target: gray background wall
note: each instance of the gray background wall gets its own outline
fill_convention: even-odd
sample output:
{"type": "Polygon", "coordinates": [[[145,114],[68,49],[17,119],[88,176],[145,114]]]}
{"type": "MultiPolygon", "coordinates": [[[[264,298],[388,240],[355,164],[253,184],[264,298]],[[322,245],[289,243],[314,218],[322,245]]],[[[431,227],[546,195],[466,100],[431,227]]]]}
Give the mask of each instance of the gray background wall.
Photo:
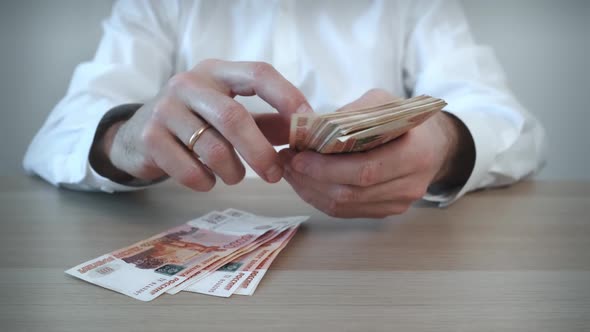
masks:
{"type": "MultiPolygon", "coordinates": [[[[476,40],[494,48],[500,61],[504,66],[511,86],[523,104],[539,117],[547,129],[549,145],[548,164],[538,177],[545,179],[590,179],[590,136],[586,127],[590,124],[590,64],[590,0],[530,0],[510,1],[462,0],[476,40]]],[[[16,1],[0,0],[0,175],[22,174],[20,163],[27,145],[49,111],[64,93],[75,65],[92,57],[101,34],[100,21],[109,14],[112,1],[68,0],[37,1],[25,0],[16,1]]]]}

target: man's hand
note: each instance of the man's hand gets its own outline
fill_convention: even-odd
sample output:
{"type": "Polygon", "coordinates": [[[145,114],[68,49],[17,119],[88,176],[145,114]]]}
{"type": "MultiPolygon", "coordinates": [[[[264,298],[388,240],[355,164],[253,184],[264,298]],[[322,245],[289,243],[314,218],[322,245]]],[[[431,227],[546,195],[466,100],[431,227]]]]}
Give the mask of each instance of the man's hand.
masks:
{"type": "Polygon", "coordinates": [[[181,73],[171,78],[167,85],[156,98],[144,105],[127,121],[114,124],[102,136],[96,139],[93,148],[90,160],[107,161],[92,164],[98,172],[112,179],[138,178],[148,180],[156,179],[167,175],[186,186],[198,191],[209,191],[215,184],[215,174],[228,184],[236,184],[244,178],[245,170],[233,147],[264,180],[275,183],[281,179],[283,172],[279,157],[270,143],[274,140],[283,140],[290,115],[297,112],[312,112],[303,94],[283,77],[269,64],[257,62],[229,62],[218,60],[205,60],[188,72],[181,73]],[[232,98],[237,95],[257,95],[278,110],[280,114],[260,116],[261,128],[244,107],[232,98]],[[191,152],[187,147],[188,139],[208,122],[212,127],[203,132],[191,152]],[[268,125],[272,120],[274,127],[268,125]]]}
{"type": "MultiPolygon", "coordinates": [[[[279,152],[285,166],[285,178],[305,201],[331,216],[347,218],[364,217],[380,218],[405,212],[413,202],[423,197],[430,185],[434,184],[451,187],[463,184],[469,176],[474,163],[474,152],[473,143],[469,133],[461,122],[448,113],[440,112],[399,138],[367,152],[335,155],[324,155],[309,151],[297,153],[288,149],[279,152]]],[[[343,109],[366,107],[389,101],[394,97],[382,90],[372,90],[343,109]]]]}

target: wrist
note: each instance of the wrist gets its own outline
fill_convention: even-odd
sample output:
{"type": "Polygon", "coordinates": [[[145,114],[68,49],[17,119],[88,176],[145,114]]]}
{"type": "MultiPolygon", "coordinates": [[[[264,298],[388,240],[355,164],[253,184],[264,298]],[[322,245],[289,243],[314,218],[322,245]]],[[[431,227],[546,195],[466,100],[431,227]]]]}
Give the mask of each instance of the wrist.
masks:
{"type": "Polygon", "coordinates": [[[111,157],[111,153],[117,133],[125,121],[119,121],[112,124],[98,135],[95,138],[89,158],[90,163],[93,168],[98,174],[111,180],[123,184],[133,180],[134,177],[116,167],[113,163],[111,157]]]}
{"type": "Polygon", "coordinates": [[[446,141],[446,152],[442,164],[431,185],[439,189],[446,190],[462,186],[467,182],[473,168],[475,160],[475,149],[473,140],[469,131],[462,121],[450,113],[442,111],[438,116],[438,122],[446,141]]]}
{"type": "Polygon", "coordinates": [[[141,104],[124,104],[109,110],[101,120],[96,130],[94,140],[90,149],[89,160],[91,167],[100,175],[118,183],[124,184],[134,180],[133,176],[118,168],[114,165],[111,159],[115,138],[121,127],[141,106],[141,104]]]}

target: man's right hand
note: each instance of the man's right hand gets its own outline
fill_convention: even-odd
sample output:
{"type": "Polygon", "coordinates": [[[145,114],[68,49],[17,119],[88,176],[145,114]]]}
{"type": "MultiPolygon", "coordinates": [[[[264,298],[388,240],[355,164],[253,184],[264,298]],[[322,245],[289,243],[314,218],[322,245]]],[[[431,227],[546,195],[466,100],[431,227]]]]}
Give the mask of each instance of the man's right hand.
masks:
{"type": "Polygon", "coordinates": [[[153,180],[167,175],[186,186],[198,191],[208,191],[215,185],[215,174],[227,184],[236,184],[244,178],[245,170],[235,150],[240,154],[253,170],[268,182],[277,182],[282,178],[283,171],[278,155],[269,141],[274,137],[282,137],[283,132],[288,132],[288,125],[291,114],[312,111],[303,94],[268,64],[260,62],[229,62],[218,60],[205,60],[190,71],[174,75],[156,98],[141,107],[129,120],[112,125],[102,136],[96,138],[92,153],[104,154],[110,165],[101,164],[92,165],[98,173],[114,179],[125,175],[145,180],[153,180]],[[254,119],[244,107],[232,98],[237,95],[249,96],[257,95],[279,111],[279,115],[270,115],[262,117],[265,124],[259,127],[254,119]],[[199,138],[191,151],[186,147],[190,137],[207,123],[211,125],[199,138]],[[274,119],[277,126],[268,125],[269,119],[274,119]]]}

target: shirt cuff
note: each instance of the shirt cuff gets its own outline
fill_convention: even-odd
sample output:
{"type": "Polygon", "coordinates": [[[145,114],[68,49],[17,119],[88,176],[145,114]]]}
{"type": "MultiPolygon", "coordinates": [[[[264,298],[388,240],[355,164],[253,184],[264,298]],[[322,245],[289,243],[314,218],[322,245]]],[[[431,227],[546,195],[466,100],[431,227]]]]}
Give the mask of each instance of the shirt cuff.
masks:
{"type": "Polygon", "coordinates": [[[491,143],[495,141],[496,135],[492,130],[490,126],[487,126],[485,116],[482,112],[460,111],[444,110],[454,115],[464,124],[469,131],[474,143],[475,151],[475,161],[473,169],[467,181],[463,186],[447,192],[438,193],[428,192],[423,198],[424,200],[437,203],[439,207],[447,207],[469,192],[479,188],[492,164],[494,159],[493,146],[491,143]]]}
{"type": "Polygon", "coordinates": [[[109,193],[120,192],[125,192],[141,190],[159,183],[163,182],[166,178],[154,180],[141,180],[139,179],[123,184],[115,182],[101,175],[94,170],[89,162],[86,163],[86,174],[83,183],[88,186],[88,190],[98,190],[109,193]]]}

